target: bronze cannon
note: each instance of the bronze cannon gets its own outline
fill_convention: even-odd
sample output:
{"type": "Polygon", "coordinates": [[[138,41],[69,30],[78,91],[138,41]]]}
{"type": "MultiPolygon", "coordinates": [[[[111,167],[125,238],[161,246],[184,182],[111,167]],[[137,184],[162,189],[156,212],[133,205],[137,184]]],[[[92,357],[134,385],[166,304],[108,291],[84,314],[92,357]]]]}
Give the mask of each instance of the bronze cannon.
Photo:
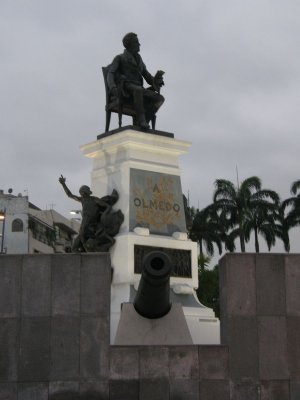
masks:
{"type": "Polygon", "coordinates": [[[161,251],[154,251],[149,253],[143,258],[142,267],[142,273],[137,293],[133,304],[136,311],[142,316],[149,319],[160,318],[167,314],[171,310],[170,295],[170,278],[173,268],[172,262],[167,254],[161,251]]]}

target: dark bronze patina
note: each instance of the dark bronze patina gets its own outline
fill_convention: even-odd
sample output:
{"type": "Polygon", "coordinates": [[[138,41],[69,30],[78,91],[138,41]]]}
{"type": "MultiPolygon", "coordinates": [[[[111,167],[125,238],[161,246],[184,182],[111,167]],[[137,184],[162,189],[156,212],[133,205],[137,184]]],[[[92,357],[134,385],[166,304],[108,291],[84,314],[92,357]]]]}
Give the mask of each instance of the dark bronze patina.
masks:
{"type": "MultiPolygon", "coordinates": [[[[112,111],[119,112],[119,126],[121,122],[122,107],[118,108],[121,103],[130,108],[130,104],[133,109],[133,113],[129,111],[124,113],[133,117],[133,125],[138,127],[143,130],[149,129],[149,122],[152,121],[152,129],[155,124],[155,115],[158,110],[164,101],[164,97],[160,93],[160,87],[164,85],[163,76],[164,72],[159,70],[154,77],[149,73],[139,53],[140,49],[140,44],[137,35],[131,32],[125,35],[123,39],[123,44],[125,48],[124,52],[116,56],[111,65],[103,69],[104,77],[109,96],[108,96],[106,108],[107,112],[112,111]],[[147,88],[143,88],[143,79],[151,86],[147,88]]],[[[109,126],[110,113],[106,123],[106,132],[109,126]]]]}
{"type": "Polygon", "coordinates": [[[142,273],[137,293],[133,303],[136,311],[145,318],[160,318],[167,314],[171,310],[170,295],[170,278],[173,267],[172,263],[169,257],[165,252],[157,251],[153,251],[145,256],[142,263],[142,273]]]}
{"type": "Polygon", "coordinates": [[[118,192],[115,190],[109,195],[100,198],[93,196],[89,187],[85,185],[81,186],[79,190],[80,196],[73,195],[66,184],[66,179],[61,175],[59,180],[67,196],[81,203],[82,205],[82,220],[78,236],[76,238],[72,247],[72,252],[95,252],[108,251],[109,249],[115,242],[114,236],[119,232],[120,227],[124,220],[124,214],[119,210],[113,213],[112,208],[119,198],[118,192]]]}

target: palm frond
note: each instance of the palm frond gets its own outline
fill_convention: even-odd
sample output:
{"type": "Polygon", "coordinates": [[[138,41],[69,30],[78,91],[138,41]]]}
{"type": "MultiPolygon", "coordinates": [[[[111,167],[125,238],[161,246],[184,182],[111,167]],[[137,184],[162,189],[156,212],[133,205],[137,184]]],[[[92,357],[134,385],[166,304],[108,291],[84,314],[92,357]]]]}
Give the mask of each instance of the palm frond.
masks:
{"type": "Polygon", "coordinates": [[[300,180],[297,180],[293,182],[291,186],[291,189],[290,190],[292,194],[296,195],[298,190],[300,189],[300,180]]]}

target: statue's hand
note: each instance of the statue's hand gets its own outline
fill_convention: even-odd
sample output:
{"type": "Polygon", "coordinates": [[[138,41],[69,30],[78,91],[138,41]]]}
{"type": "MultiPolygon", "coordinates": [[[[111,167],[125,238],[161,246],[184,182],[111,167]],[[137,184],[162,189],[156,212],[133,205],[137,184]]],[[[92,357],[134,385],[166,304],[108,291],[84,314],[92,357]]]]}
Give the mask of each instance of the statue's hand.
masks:
{"type": "Polygon", "coordinates": [[[154,77],[153,82],[153,86],[156,91],[160,91],[158,90],[164,85],[163,74],[164,76],[164,71],[158,70],[155,76],[154,77]]]}
{"type": "Polygon", "coordinates": [[[65,176],[64,178],[62,174],[59,178],[59,182],[62,184],[65,184],[66,180],[65,176]]]}

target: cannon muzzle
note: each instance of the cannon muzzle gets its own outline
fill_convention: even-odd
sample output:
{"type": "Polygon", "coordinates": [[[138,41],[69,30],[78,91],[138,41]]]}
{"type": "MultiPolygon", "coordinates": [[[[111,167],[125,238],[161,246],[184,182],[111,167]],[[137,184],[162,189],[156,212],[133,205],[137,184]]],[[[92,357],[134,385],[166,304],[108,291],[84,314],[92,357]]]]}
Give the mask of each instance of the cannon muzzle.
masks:
{"type": "Polygon", "coordinates": [[[168,255],[161,251],[154,251],[149,253],[143,258],[142,267],[142,273],[137,293],[133,304],[135,309],[141,316],[152,319],[162,317],[168,313],[171,309],[170,296],[170,277],[173,267],[173,266],[168,255]]]}

